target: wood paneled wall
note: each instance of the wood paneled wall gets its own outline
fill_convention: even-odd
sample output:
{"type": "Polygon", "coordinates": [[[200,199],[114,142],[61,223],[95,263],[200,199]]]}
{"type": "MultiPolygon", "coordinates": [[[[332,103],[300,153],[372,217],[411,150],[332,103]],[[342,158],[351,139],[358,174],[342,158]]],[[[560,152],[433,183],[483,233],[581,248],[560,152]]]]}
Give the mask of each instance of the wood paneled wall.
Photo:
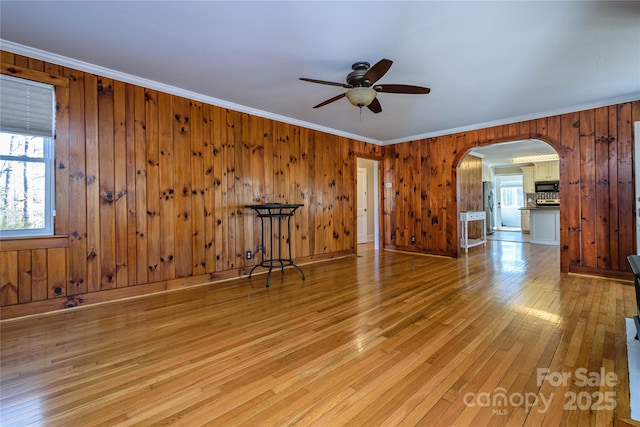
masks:
{"type": "Polygon", "coordinates": [[[531,138],[539,139],[552,145],[560,155],[561,201],[560,211],[561,243],[561,271],[617,277],[631,278],[625,256],[635,253],[635,223],[633,152],[633,123],[640,120],[640,100],[605,107],[399,144],[389,147],[384,166],[385,182],[392,182],[392,189],[385,188],[384,234],[385,246],[426,253],[455,256],[459,253],[457,212],[460,208],[456,193],[457,185],[457,169],[462,158],[473,147],[531,138]],[[415,235],[420,236],[416,244],[411,245],[408,236],[415,235]]]}
{"type": "Polygon", "coordinates": [[[56,238],[0,241],[0,298],[2,319],[235,277],[246,273],[260,257],[245,261],[245,251],[260,252],[260,233],[255,215],[243,206],[259,202],[294,202],[306,205],[295,215],[291,239],[294,258],[300,262],[347,255],[355,252],[355,158],[364,157],[383,161],[383,184],[383,212],[382,228],[385,247],[449,256],[459,256],[458,228],[457,169],[462,158],[472,147],[527,138],[537,138],[554,146],[561,155],[561,270],[609,276],[627,276],[626,255],[635,252],[635,231],[633,192],[633,122],[640,119],[640,101],[546,118],[382,147],[241,113],[1,51],[2,72],[55,83],[58,107],[56,138],[56,238]]]}
{"type": "Polygon", "coordinates": [[[0,241],[0,281],[3,318],[108,300],[242,275],[260,259],[261,237],[256,215],[244,205],[265,202],[304,203],[292,220],[291,239],[293,257],[299,261],[330,258],[355,253],[355,156],[382,159],[382,147],[237,112],[98,76],[2,52],[2,72],[37,80],[55,76],[68,83],[56,88],[58,111],[56,137],[56,206],[55,231],[61,238],[0,241]],[[244,259],[247,251],[255,253],[251,260],[244,259]]]}
{"type": "MultiPolygon", "coordinates": [[[[483,211],[483,194],[482,171],[482,158],[473,155],[467,154],[460,162],[458,170],[458,190],[457,192],[459,200],[458,205],[460,211],[483,211]]],[[[482,229],[482,223],[478,221],[473,221],[468,224],[469,238],[476,238],[481,237],[482,229]]]]}

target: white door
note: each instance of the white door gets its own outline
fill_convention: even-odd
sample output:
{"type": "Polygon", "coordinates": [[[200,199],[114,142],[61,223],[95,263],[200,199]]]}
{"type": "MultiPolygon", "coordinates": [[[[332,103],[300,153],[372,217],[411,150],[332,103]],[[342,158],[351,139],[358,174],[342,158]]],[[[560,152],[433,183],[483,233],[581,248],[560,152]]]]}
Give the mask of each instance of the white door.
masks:
{"type": "Polygon", "coordinates": [[[363,243],[367,242],[367,208],[366,210],[367,202],[367,172],[366,168],[357,168],[357,243],[363,243]]]}
{"type": "Polygon", "coordinates": [[[522,189],[522,175],[516,174],[496,177],[496,196],[497,200],[496,219],[496,230],[521,230],[521,217],[520,208],[524,206],[524,197],[522,189]]]}

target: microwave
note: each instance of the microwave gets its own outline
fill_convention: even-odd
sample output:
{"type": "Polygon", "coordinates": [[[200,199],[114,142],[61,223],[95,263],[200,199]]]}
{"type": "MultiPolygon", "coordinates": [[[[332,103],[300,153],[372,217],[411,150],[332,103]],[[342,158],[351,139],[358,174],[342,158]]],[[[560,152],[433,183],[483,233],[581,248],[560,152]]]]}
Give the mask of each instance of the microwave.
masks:
{"type": "Polygon", "coordinates": [[[536,193],[543,192],[558,192],[559,190],[559,181],[543,181],[541,182],[536,182],[535,185],[535,189],[536,193]]]}

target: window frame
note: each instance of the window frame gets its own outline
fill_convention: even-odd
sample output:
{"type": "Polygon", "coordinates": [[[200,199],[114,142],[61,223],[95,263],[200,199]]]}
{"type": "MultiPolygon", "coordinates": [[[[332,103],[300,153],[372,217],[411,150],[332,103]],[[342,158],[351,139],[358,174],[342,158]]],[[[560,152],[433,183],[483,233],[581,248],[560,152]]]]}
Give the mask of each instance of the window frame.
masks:
{"type": "MultiPolygon", "coordinates": [[[[57,86],[55,82],[49,81],[42,81],[36,78],[29,78],[25,76],[17,76],[6,73],[3,66],[2,78],[22,80],[29,82],[29,84],[36,84],[50,87],[52,91],[52,104],[53,124],[52,135],[48,137],[26,133],[14,132],[9,131],[1,133],[29,136],[37,136],[43,138],[43,153],[42,157],[33,157],[21,155],[16,156],[4,154],[0,154],[0,161],[13,161],[31,163],[43,163],[45,168],[44,221],[44,227],[40,228],[0,229],[0,239],[15,238],[51,237],[55,235],[56,196],[55,151],[55,137],[57,118],[57,86]]],[[[37,72],[31,72],[27,74],[41,74],[37,72]]]]}

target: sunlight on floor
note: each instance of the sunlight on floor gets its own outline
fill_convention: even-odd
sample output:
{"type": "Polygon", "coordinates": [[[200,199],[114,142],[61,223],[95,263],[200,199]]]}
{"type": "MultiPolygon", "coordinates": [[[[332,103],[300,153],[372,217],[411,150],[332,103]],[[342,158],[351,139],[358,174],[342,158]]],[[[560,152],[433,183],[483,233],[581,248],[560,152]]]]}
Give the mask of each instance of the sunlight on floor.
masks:
{"type": "Polygon", "coordinates": [[[523,233],[519,230],[517,231],[496,231],[492,234],[487,235],[487,240],[507,241],[518,242],[524,242],[528,243],[531,236],[527,233],[523,233]]]}

